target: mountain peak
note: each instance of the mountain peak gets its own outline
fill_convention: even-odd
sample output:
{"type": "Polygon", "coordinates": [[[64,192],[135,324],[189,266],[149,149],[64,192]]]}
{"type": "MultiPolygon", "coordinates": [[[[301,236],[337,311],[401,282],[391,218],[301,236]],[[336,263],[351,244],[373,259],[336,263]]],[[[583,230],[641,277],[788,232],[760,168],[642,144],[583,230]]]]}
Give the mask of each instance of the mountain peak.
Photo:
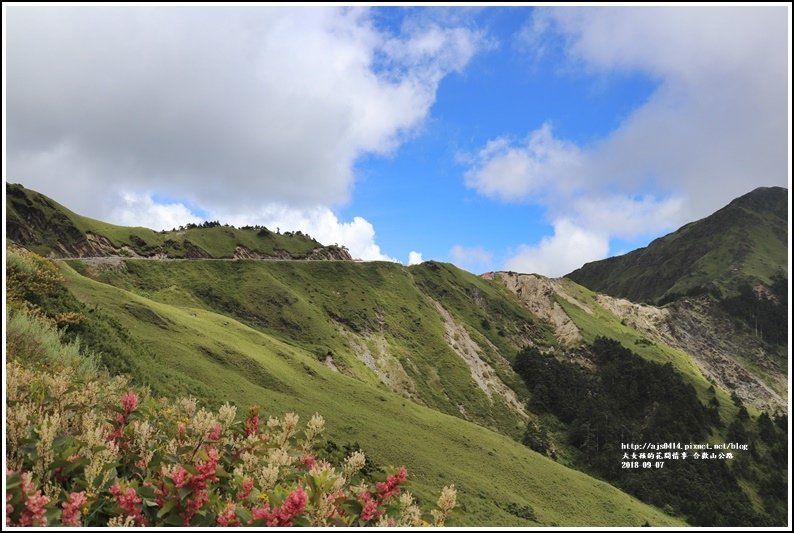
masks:
{"type": "Polygon", "coordinates": [[[624,255],[590,263],[566,275],[571,279],[593,290],[638,302],[661,303],[689,294],[708,292],[723,295],[734,295],[742,283],[769,285],[774,275],[780,272],[787,273],[788,213],[788,189],[780,187],[759,187],[736,199],[706,218],[690,223],[670,234],[655,240],[647,246],[624,255]]]}

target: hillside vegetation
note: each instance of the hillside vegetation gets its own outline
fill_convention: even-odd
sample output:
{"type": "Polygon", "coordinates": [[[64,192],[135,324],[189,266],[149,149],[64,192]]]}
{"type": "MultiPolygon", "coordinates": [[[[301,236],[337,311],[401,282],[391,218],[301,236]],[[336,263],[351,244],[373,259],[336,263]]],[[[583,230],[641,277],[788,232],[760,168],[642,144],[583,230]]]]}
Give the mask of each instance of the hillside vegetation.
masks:
{"type": "Polygon", "coordinates": [[[783,433],[787,397],[785,344],[773,344],[763,319],[755,331],[734,309],[743,308],[743,297],[763,298],[769,305],[754,307],[756,317],[775,317],[784,301],[779,274],[770,274],[767,292],[747,292],[741,282],[736,291],[691,292],[660,308],[599,294],[571,280],[502,272],[480,278],[451,265],[432,261],[406,268],[395,263],[297,259],[345,259],[305,236],[272,234],[261,228],[236,229],[213,222],[172,232],[140,231],[145,247],[132,238],[139,229],[111,226],[75,215],[42,195],[13,186],[16,238],[25,246],[61,259],[52,262],[13,244],[8,248],[7,277],[12,313],[8,323],[25,331],[24,313],[40,314],[58,327],[74,352],[94,354],[97,366],[112,375],[124,375],[164,399],[192,395],[213,411],[228,402],[241,408],[257,403],[269,412],[293,412],[305,419],[322,412],[329,429],[319,451],[337,464],[356,450],[366,453],[365,474],[405,463],[411,471],[412,491],[423,508],[435,501],[439,487],[455,483],[459,505],[448,523],[471,525],[666,525],[687,522],[700,525],[779,525],[785,519],[783,433]],[[677,464],[664,471],[625,472],[621,467],[621,443],[657,439],[687,442],[739,442],[751,445],[743,455],[712,467],[677,464]],[[286,239],[273,256],[251,250],[261,239],[286,239]],[[187,235],[179,250],[164,253],[167,240],[187,235]],[[642,504],[614,487],[619,487],[664,511],[642,504]],[[685,479],[686,487],[675,490],[674,479],[685,479]],[[712,496],[692,502],[704,490],[712,496]]]}
{"type": "Polygon", "coordinates": [[[634,304],[599,295],[567,279],[551,280],[534,275],[499,272],[489,276],[515,293],[524,304],[549,317],[563,346],[545,352],[533,347],[520,351],[513,366],[526,382],[531,394],[529,410],[539,416],[528,424],[523,440],[531,448],[605,479],[648,502],[683,515],[694,525],[780,525],[786,520],[787,418],[778,402],[771,403],[775,417],[744,404],[736,391],[745,394],[755,389],[722,388],[727,384],[713,379],[701,368],[701,360],[665,343],[669,337],[664,334],[677,320],[670,310],[634,304]],[[664,461],[662,469],[625,468],[614,459],[626,452],[620,448],[625,443],[743,443],[749,446],[727,461],[706,463],[681,460],[664,461]]]}
{"type": "Polygon", "coordinates": [[[352,259],[345,248],[337,246],[324,246],[310,237],[299,232],[282,234],[263,227],[236,228],[214,222],[157,232],[147,228],[117,226],[76,214],[48,197],[17,184],[6,184],[7,216],[7,238],[44,256],[61,257],[93,257],[122,256],[126,257],[213,258],[252,257],[285,259],[352,259]]]}
{"type": "MultiPolygon", "coordinates": [[[[604,483],[545,458],[510,438],[467,421],[418,404],[373,383],[332,370],[311,351],[239,322],[234,318],[197,307],[164,303],[87,278],[63,263],[57,271],[65,281],[48,293],[30,293],[35,304],[66,327],[67,337],[84,339],[84,348],[103,347],[99,363],[124,368],[138,382],[149,386],[154,393],[175,397],[191,393],[216,410],[226,400],[238,406],[261,404],[270,412],[294,412],[308,420],[316,411],[325,414],[328,437],[325,449],[344,449],[346,444],[357,443],[376,465],[407,464],[412,476],[412,491],[422,506],[435,501],[439,485],[456,484],[459,505],[448,524],[487,525],[640,525],[644,523],[674,525],[682,523],[604,483]],[[114,331],[108,338],[101,331],[114,331]]],[[[9,252],[18,279],[31,283],[31,272],[49,268],[46,261],[18,252],[9,252]]]]}
{"type": "Polygon", "coordinates": [[[457,502],[454,486],[444,487],[434,510],[423,513],[407,489],[408,473],[404,466],[379,475],[368,472],[366,455],[356,450],[334,467],[316,445],[324,429],[324,419],[316,414],[303,426],[295,413],[263,418],[257,405],[238,415],[236,406],[225,403],[215,413],[199,405],[195,398],[168,399],[152,397],[120,376],[112,377],[98,369],[94,359],[60,342],[59,335],[45,318],[24,312],[14,314],[5,373],[8,388],[7,421],[6,526],[241,526],[385,526],[442,526],[457,502]]]}

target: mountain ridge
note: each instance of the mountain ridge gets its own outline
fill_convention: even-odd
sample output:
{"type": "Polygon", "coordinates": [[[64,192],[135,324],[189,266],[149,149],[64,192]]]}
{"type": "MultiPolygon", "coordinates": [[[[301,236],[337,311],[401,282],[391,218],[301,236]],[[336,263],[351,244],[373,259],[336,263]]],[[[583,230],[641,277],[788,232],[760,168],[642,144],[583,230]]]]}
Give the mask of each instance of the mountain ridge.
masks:
{"type": "Polygon", "coordinates": [[[711,215],[685,225],[669,234],[654,240],[647,246],[619,256],[588,263],[564,276],[595,291],[637,302],[662,304],[684,296],[711,292],[721,297],[738,294],[740,283],[771,285],[773,276],[782,269],[787,274],[788,190],[781,187],[760,187],[730,202],[711,215]]]}
{"type": "MultiPolygon", "coordinates": [[[[654,310],[637,311],[633,304],[610,300],[570,280],[506,273],[479,277],[446,263],[431,261],[409,267],[383,262],[175,258],[156,259],[128,256],[56,258],[53,267],[61,273],[65,292],[49,300],[27,290],[36,305],[48,306],[47,316],[63,326],[66,337],[101,355],[102,363],[163,395],[191,393],[214,405],[227,400],[271,405],[281,411],[294,409],[307,417],[319,409],[337,429],[331,436],[338,443],[358,441],[377,462],[385,464],[403,457],[416,477],[416,494],[421,496],[443,479],[458,485],[464,524],[635,525],[638,517],[652,517],[653,525],[678,523],[677,519],[627,502],[624,493],[589,476],[602,478],[697,524],[720,524],[729,516],[741,523],[775,523],[780,511],[777,496],[758,492],[780,484],[768,461],[754,479],[721,465],[720,471],[700,470],[687,489],[708,487],[709,493],[736,496],[721,503],[686,503],[690,496],[655,491],[654,474],[628,475],[608,450],[626,439],[593,408],[595,398],[607,413],[614,400],[601,382],[605,376],[622,384],[613,390],[641,396],[629,401],[642,416],[624,422],[663,438],[666,428],[645,427],[644,416],[676,423],[668,414],[678,408],[691,409],[702,422],[690,434],[685,423],[681,439],[724,441],[743,432],[750,438],[766,404],[755,402],[753,387],[740,387],[710,370],[689,349],[689,336],[678,345],[660,328],[654,332],[654,310]],[[614,361],[623,361],[640,376],[649,371],[683,394],[674,399],[661,397],[639,377],[634,385],[616,370],[614,361]],[[563,384],[559,394],[540,385],[525,370],[539,363],[551,382],[563,384]],[[601,452],[597,463],[590,462],[592,433],[601,452]],[[589,502],[580,509],[565,502],[571,498],[589,502]],[[594,505],[620,513],[582,511],[594,505]],[[767,517],[760,501],[777,509],[767,517]],[[537,457],[519,443],[555,460],[537,457]],[[562,402],[549,409],[549,397],[562,402]]],[[[15,283],[28,279],[31,260],[13,246],[8,248],[9,270],[15,283]]],[[[214,252],[234,251],[236,231],[202,246],[214,252]]],[[[38,249],[57,250],[58,235],[41,234],[38,249]]],[[[773,429],[759,449],[775,451],[780,433],[773,429]]],[[[135,234],[134,229],[112,226],[110,236],[121,240],[135,234]]],[[[223,226],[191,229],[191,241],[208,232],[224,232],[223,226]]],[[[81,216],[72,214],[71,223],[80,231],[81,216]]],[[[739,350],[734,343],[720,349],[739,350]]]]}
{"type": "Polygon", "coordinates": [[[118,226],[79,215],[42,194],[19,185],[6,183],[7,215],[7,236],[12,240],[44,256],[59,258],[92,257],[134,257],[172,259],[211,259],[352,260],[348,250],[343,246],[322,244],[300,232],[274,232],[261,226],[240,228],[207,221],[200,225],[192,224],[169,231],[155,231],[148,228],[118,226]]]}

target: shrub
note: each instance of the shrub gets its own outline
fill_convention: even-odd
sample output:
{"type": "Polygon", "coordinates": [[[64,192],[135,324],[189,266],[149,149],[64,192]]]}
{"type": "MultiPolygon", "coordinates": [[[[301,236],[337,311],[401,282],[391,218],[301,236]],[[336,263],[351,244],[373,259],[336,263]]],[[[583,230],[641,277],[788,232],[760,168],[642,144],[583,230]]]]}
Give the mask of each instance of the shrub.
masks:
{"type": "Polygon", "coordinates": [[[265,418],[252,406],[244,418],[238,417],[236,407],[227,403],[214,413],[202,407],[192,398],[171,401],[150,397],[146,391],[131,388],[126,378],[81,374],[65,364],[47,368],[38,364],[11,359],[7,364],[7,453],[6,526],[64,525],[69,526],[139,525],[156,526],[276,526],[280,525],[343,526],[388,525],[404,526],[443,525],[456,500],[454,486],[444,487],[436,510],[423,514],[410,493],[404,491],[408,476],[406,467],[392,468],[367,483],[360,472],[367,459],[357,450],[336,467],[314,456],[315,441],[324,428],[324,420],[316,414],[302,427],[297,414],[265,418]]]}

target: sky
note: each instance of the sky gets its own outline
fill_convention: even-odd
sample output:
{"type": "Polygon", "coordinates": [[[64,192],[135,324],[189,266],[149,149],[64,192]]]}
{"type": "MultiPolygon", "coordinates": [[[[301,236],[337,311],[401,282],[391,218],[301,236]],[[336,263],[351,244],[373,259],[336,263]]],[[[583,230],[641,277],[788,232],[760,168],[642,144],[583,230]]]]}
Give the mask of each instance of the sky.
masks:
{"type": "Polygon", "coordinates": [[[346,245],[355,258],[416,264],[424,260],[448,261],[470,271],[510,270],[561,276],[584,264],[638,248],[760,186],[789,186],[790,8],[786,6],[744,7],[288,7],[76,7],[4,5],[5,178],[48,195],[76,212],[113,223],[164,229],[209,219],[235,225],[262,224],[281,231],[304,231],[323,243],[346,245]]]}

